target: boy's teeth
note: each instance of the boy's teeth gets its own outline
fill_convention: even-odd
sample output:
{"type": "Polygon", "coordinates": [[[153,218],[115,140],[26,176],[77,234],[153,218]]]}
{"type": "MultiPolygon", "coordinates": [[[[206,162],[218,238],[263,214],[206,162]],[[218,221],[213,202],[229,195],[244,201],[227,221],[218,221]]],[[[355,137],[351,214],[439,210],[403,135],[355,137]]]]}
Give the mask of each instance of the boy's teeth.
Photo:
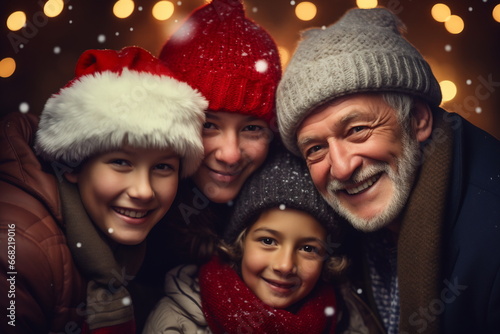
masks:
{"type": "Polygon", "coordinates": [[[378,178],[378,175],[376,175],[361,184],[357,187],[349,189],[346,189],[346,192],[350,195],[356,194],[366,189],[376,182],[378,178]]]}

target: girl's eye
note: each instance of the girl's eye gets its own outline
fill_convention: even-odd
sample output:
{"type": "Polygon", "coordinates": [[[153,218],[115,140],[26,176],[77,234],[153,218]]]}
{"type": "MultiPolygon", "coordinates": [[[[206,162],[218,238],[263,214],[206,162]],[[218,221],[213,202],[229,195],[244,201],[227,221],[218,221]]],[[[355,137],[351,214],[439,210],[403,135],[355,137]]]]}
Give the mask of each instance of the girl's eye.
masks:
{"type": "Polygon", "coordinates": [[[273,245],[275,243],[274,239],[270,238],[261,238],[260,241],[262,243],[265,245],[273,245]]]}
{"type": "Polygon", "coordinates": [[[306,251],[304,252],[313,253],[311,252],[317,253],[318,251],[319,250],[315,247],[310,245],[306,245],[302,247],[302,250],[306,251]]]}

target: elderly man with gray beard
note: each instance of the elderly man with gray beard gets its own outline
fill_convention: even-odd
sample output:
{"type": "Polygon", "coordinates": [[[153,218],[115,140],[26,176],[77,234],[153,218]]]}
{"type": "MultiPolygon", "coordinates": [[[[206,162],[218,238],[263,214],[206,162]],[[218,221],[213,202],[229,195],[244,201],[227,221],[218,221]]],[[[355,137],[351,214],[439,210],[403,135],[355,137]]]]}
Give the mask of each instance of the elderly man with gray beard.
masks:
{"type": "Polygon", "coordinates": [[[352,294],[359,295],[369,310],[363,319],[378,323],[381,331],[389,333],[500,333],[500,142],[456,114],[448,113],[439,107],[442,98],[438,83],[425,59],[401,34],[402,22],[385,8],[350,10],[336,23],[326,28],[306,31],[279,85],[277,97],[278,125],[284,142],[288,149],[306,160],[314,183],[327,202],[355,228],[351,242],[352,264],[349,275],[352,294]]]}

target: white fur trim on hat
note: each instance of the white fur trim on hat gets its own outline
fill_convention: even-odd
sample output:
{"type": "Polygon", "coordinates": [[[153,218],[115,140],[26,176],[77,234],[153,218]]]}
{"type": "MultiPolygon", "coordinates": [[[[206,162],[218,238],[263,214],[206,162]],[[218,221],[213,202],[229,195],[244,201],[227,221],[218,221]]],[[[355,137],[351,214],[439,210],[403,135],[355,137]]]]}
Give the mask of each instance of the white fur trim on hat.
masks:
{"type": "Polygon", "coordinates": [[[144,72],[132,71],[126,68],[120,73],[107,71],[81,77],[50,98],[47,102],[42,113],[35,144],[36,151],[43,158],[49,161],[60,161],[68,163],[78,163],[95,154],[120,147],[126,142],[132,146],[143,147],[171,148],[181,156],[183,177],[189,176],[197,170],[203,156],[203,145],[201,135],[202,128],[208,103],[200,93],[184,83],[167,76],[160,76],[144,72]]]}

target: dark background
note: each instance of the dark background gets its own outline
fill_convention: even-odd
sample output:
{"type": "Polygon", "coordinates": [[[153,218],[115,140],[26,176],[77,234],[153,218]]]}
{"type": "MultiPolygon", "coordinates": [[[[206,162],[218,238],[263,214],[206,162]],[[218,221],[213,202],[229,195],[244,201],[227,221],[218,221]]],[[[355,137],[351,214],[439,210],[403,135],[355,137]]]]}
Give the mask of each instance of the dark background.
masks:
{"type": "MultiPolygon", "coordinates": [[[[59,16],[48,19],[41,14],[44,0],[0,0],[0,59],[11,57],[15,59],[17,66],[15,73],[9,78],[0,78],[0,114],[19,111],[21,103],[28,103],[30,113],[39,114],[50,95],[56,92],[72,78],[75,64],[80,54],[86,49],[101,48],[119,49],[128,45],[138,45],[157,55],[165,41],[191,11],[204,4],[205,0],[193,0],[173,1],[175,8],[174,16],[165,21],[158,21],[151,15],[151,10],[156,1],[135,1],[135,9],[130,17],[123,19],[116,18],[112,11],[115,1],[79,0],[65,0],[65,8],[59,16]],[[5,23],[8,16],[16,10],[23,10],[35,29],[10,32],[5,23]],[[99,34],[107,38],[104,43],[98,41],[99,34]],[[60,47],[60,53],[54,53],[54,47],[60,47]],[[21,40],[24,47],[19,46],[21,40]]],[[[458,91],[456,97],[443,105],[448,111],[458,112],[466,119],[500,139],[500,23],[493,20],[491,12],[500,1],[482,0],[446,1],[453,14],[461,16],[465,23],[465,30],[456,36],[448,33],[442,24],[431,18],[431,7],[439,1],[419,0],[379,0],[378,4],[393,9],[407,26],[407,37],[420,51],[429,62],[438,80],[452,80],[457,86],[458,91]],[[451,51],[444,50],[446,45],[451,46],[451,51]],[[476,107],[482,108],[480,113],[476,112],[476,107]]],[[[333,23],[344,14],[346,10],[356,6],[355,0],[309,0],[317,6],[319,12],[313,20],[305,22],[296,18],[291,0],[244,0],[247,15],[270,32],[279,46],[285,47],[292,54],[300,37],[299,31],[312,27],[319,27],[333,23]]]]}

